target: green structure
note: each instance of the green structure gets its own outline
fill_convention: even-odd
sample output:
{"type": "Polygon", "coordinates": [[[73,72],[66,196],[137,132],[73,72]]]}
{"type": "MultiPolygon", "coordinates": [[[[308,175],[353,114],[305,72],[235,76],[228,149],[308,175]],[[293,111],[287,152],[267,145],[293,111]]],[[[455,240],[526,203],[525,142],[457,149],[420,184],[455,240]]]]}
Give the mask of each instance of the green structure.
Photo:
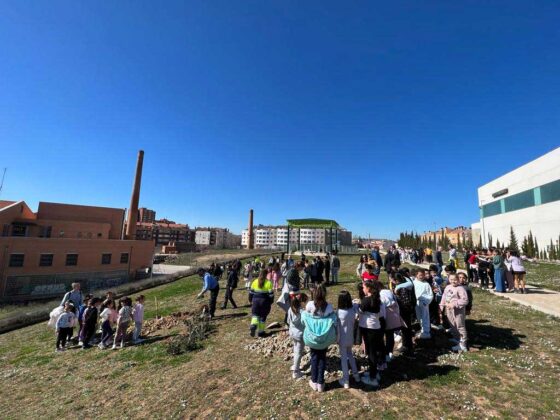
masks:
{"type": "Polygon", "coordinates": [[[298,228],[298,237],[300,240],[299,247],[301,250],[301,236],[299,233],[300,229],[328,229],[330,232],[329,238],[330,246],[330,250],[333,251],[333,243],[332,239],[333,235],[333,228],[335,231],[335,250],[338,250],[338,230],[340,229],[340,225],[334,220],[324,219],[318,219],[310,218],[306,219],[287,219],[288,228],[286,249],[286,253],[290,253],[290,228],[298,228]]]}

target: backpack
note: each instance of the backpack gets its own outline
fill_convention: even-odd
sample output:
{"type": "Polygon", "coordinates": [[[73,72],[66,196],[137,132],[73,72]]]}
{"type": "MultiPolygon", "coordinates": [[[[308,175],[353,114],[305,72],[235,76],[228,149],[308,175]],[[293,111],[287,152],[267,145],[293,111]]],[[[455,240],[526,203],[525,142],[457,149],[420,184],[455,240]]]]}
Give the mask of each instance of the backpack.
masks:
{"type": "Polygon", "coordinates": [[[303,334],[304,345],[316,350],[322,350],[335,343],[337,338],[336,326],[337,320],[336,314],[334,312],[325,317],[320,317],[314,316],[306,311],[302,311],[301,318],[305,328],[303,334]]]}

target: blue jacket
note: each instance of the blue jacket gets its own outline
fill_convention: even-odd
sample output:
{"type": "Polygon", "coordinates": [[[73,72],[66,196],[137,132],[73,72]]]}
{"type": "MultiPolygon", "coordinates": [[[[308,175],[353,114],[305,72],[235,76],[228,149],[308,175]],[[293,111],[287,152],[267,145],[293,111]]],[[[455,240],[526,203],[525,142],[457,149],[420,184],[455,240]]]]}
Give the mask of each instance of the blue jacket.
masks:
{"type": "Polygon", "coordinates": [[[212,275],[207,272],[204,274],[203,281],[203,289],[201,293],[204,293],[209,290],[212,290],[219,286],[218,282],[212,275]]]}

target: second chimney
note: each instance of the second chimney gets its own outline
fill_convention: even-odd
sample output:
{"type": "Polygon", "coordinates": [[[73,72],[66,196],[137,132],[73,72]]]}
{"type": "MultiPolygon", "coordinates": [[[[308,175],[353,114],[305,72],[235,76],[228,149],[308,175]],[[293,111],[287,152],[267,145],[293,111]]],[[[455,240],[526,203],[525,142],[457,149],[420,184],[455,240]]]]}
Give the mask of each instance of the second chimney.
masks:
{"type": "Polygon", "coordinates": [[[126,233],[126,239],[131,240],[136,239],[136,226],[138,215],[139,198],[140,194],[142,172],[144,152],[143,150],[139,150],[138,154],[135,177],[133,187],[129,209],[127,222],[126,233]]]}

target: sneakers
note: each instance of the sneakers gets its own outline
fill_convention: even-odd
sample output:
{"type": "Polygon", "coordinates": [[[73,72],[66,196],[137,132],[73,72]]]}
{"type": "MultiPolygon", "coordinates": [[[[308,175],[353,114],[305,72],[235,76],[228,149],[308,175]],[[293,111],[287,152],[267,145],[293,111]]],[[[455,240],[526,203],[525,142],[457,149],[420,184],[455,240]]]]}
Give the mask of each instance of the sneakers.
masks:
{"type": "Polygon", "coordinates": [[[302,372],[298,370],[294,370],[292,374],[292,378],[297,380],[298,379],[304,376],[302,372]]]}
{"type": "Polygon", "coordinates": [[[315,383],[311,380],[309,380],[309,385],[314,391],[318,391],[318,384],[315,383]]]}
{"type": "Polygon", "coordinates": [[[294,371],[298,370],[298,368],[297,370],[293,364],[291,367],[290,365],[290,371],[294,371]]]}
{"type": "Polygon", "coordinates": [[[107,348],[107,346],[102,343],[101,343],[97,346],[102,350],[103,350],[107,348]]]}
{"type": "Polygon", "coordinates": [[[350,387],[348,382],[343,380],[344,379],[339,379],[338,381],[341,386],[345,389],[349,389],[350,387]]]}
{"type": "Polygon", "coordinates": [[[256,331],[256,326],[251,326],[250,329],[250,335],[251,337],[255,337],[256,331]]]}
{"type": "Polygon", "coordinates": [[[528,293],[526,288],[522,288],[524,289],[520,289],[522,290],[522,294],[527,294],[528,293]]]}
{"type": "Polygon", "coordinates": [[[67,349],[63,348],[58,348],[54,351],[57,352],[63,352],[67,349]]]}
{"type": "Polygon", "coordinates": [[[451,348],[452,351],[460,353],[461,352],[466,352],[468,351],[467,347],[461,344],[459,344],[451,348]]]}
{"type": "Polygon", "coordinates": [[[325,385],[323,384],[317,384],[317,391],[320,392],[324,392],[325,390],[325,385]]]}

